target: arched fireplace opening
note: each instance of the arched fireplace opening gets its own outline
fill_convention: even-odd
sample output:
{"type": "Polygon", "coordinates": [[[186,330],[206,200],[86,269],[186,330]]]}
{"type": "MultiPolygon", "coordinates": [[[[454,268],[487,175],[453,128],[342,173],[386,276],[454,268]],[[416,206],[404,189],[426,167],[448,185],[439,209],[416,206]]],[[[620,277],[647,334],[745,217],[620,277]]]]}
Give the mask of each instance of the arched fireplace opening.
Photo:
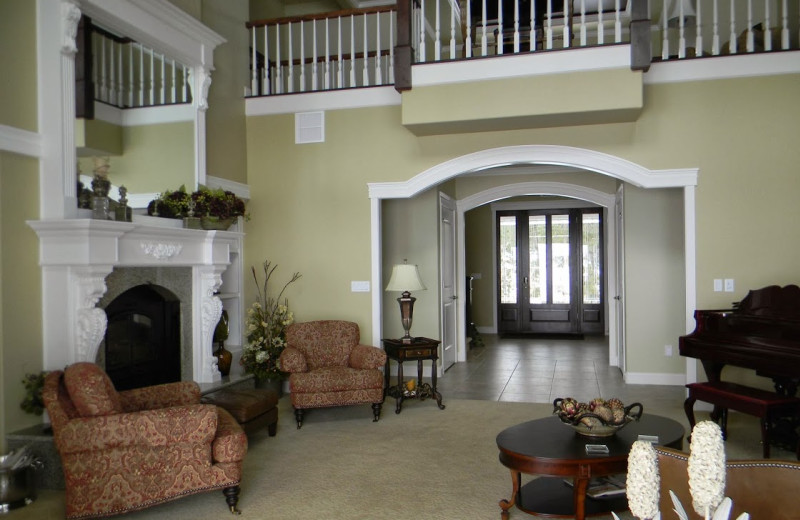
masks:
{"type": "Polygon", "coordinates": [[[181,380],[180,300],[172,292],[161,286],[149,284],[136,286],[120,294],[106,308],[108,323],[104,343],[105,369],[118,391],[181,380]]]}

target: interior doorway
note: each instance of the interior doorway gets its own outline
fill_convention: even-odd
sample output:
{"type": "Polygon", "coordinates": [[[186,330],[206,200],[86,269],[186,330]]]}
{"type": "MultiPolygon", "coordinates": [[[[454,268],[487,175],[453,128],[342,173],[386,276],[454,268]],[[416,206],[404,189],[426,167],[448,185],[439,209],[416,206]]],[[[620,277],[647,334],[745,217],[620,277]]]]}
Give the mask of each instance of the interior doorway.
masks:
{"type": "Polygon", "coordinates": [[[495,212],[496,245],[495,260],[496,270],[498,333],[539,333],[580,335],[604,333],[604,269],[603,212],[601,207],[583,208],[537,209],[495,212]]]}

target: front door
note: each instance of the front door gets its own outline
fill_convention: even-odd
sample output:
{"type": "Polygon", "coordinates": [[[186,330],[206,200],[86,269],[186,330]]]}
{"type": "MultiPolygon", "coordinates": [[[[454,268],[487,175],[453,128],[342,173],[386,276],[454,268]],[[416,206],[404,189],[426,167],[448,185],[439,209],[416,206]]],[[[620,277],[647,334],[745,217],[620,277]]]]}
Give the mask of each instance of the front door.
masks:
{"type": "Polygon", "coordinates": [[[603,333],[603,273],[602,208],[579,208],[557,210],[502,211],[497,213],[498,316],[498,333],[522,332],[568,334],[603,333]]]}

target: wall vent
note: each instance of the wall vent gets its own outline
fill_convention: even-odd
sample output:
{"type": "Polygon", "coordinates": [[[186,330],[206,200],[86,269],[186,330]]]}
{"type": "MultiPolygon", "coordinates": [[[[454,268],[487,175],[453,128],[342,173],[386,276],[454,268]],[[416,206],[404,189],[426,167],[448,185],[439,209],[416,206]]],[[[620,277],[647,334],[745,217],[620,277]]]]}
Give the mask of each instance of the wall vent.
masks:
{"type": "Polygon", "coordinates": [[[295,144],[318,143],[325,142],[324,119],[324,111],[295,113],[295,144]]]}

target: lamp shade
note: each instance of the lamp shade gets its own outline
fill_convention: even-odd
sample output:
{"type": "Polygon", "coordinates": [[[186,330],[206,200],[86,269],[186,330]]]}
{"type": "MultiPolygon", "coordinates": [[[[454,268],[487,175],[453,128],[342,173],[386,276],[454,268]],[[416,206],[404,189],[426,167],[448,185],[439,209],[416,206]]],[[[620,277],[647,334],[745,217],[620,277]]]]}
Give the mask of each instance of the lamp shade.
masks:
{"type": "Polygon", "coordinates": [[[392,275],[385,290],[390,291],[408,292],[421,290],[425,290],[426,288],[421,279],[417,266],[410,264],[398,264],[393,267],[392,275]]]}
{"type": "Polygon", "coordinates": [[[679,27],[681,17],[683,18],[684,26],[688,26],[694,24],[696,17],[696,11],[690,0],[673,0],[672,3],[667,20],[668,20],[668,27],[679,27]]]}

